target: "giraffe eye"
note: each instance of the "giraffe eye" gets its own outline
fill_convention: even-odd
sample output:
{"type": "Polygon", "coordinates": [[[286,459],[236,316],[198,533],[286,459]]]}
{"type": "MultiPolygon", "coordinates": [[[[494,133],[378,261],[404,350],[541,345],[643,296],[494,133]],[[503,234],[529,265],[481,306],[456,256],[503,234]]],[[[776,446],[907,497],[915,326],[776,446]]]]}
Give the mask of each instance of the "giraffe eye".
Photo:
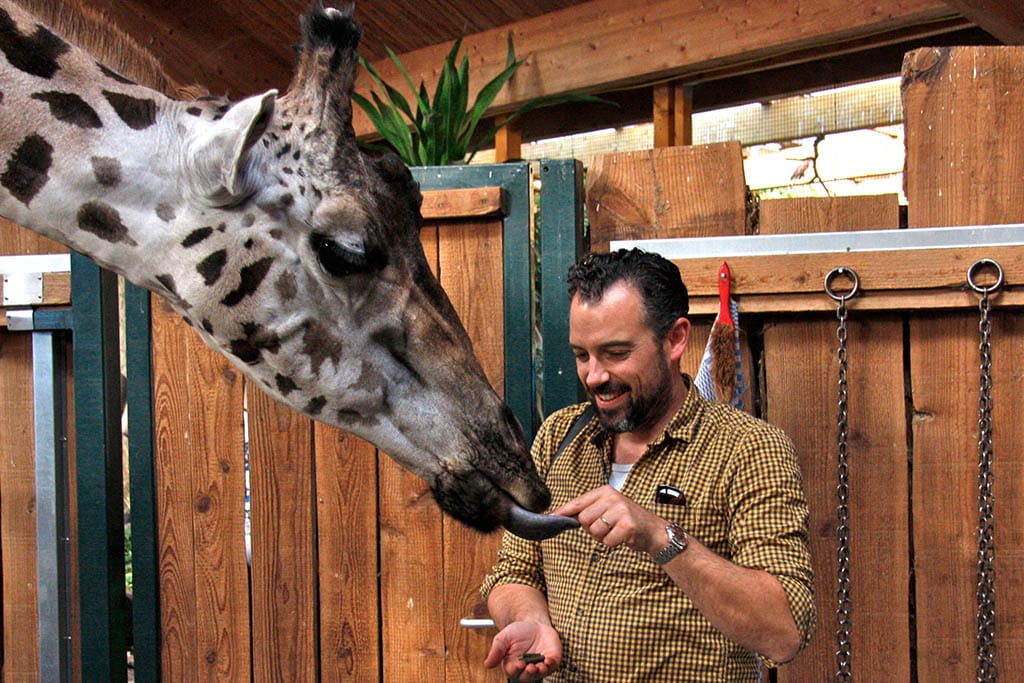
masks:
{"type": "Polygon", "coordinates": [[[332,238],[319,233],[314,233],[310,238],[311,246],[322,268],[331,275],[339,278],[354,274],[378,271],[386,265],[386,258],[381,254],[367,254],[364,250],[351,247],[343,246],[332,238]]]}

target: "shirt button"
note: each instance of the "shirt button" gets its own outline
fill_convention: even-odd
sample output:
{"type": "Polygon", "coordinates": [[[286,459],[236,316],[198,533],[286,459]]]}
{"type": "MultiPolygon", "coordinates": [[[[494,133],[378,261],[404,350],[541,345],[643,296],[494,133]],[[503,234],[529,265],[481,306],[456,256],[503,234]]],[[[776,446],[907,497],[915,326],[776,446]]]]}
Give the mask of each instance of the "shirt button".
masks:
{"type": "Polygon", "coordinates": [[[599,561],[602,555],[598,552],[596,551],[592,553],[591,558],[590,558],[592,563],[595,563],[599,561]]]}

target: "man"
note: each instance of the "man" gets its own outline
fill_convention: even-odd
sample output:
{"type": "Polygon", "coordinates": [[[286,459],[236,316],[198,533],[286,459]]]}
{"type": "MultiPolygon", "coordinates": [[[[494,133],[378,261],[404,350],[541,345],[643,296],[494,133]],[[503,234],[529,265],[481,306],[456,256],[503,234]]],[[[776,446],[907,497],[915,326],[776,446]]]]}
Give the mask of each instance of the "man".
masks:
{"type": "Polygon", "coordinates": [[[814,626],[813,583],[808,543],[806,498],[793,445],[781,431],[734,408],[704,400],[678,367],[690,333],[687,293],[676,266],[662,257],[637,250],[591,255],[569,269],[570,337],[578,372],[596,414],[551,462],[569,431],[588,406],[582,404],[562,409],[546,420],[533,443],[533,459],[553,494],[553,514],[577,517],[581,528],[539,543],[505,535],[497,563],[481,588],[499,630],[484,665],[519,681],[551,680],[618,683],[629,681],[757,681],[763,667],[791,660],[809,639],[814,626]]]}

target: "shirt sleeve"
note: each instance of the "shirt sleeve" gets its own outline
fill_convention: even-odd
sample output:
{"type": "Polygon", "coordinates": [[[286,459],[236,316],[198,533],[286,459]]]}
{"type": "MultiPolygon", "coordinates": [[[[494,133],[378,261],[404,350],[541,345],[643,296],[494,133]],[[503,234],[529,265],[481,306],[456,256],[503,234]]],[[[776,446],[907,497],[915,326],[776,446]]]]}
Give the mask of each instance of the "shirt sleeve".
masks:
{"type": "MultiPolygon", "coordinates": [[[[493,587],[498,585],[512,583],[530,586],[546,594],[546,584],[543,572],[541,546],[539,542],[525,540],[506,531],[503,535],[502,541],[496,561],[489,574],[485,576],[480,591],[485,603],[493,587]]],[[[557,422],[553,416],[539,428],[533,443],[531,453],[535,465],[543,480],[546,476],[550,457],[553,432],[558,430],[553,427],[557,422]]]]}
{"type": "Polygon", "coordinates": [[[785,592],[790,609],[801,637],[802,646],[808,643],[815,627],[814,580],[811,564],[808,533],[808,508],[795,447],[784,432],[763,423],[761,428],[752,431],[742,442],[732,462],[734,469],[728,496],[732,521],[729,532],[729,543],[733,561],[740,565],[768,572],[778,580],[785,592]]]}

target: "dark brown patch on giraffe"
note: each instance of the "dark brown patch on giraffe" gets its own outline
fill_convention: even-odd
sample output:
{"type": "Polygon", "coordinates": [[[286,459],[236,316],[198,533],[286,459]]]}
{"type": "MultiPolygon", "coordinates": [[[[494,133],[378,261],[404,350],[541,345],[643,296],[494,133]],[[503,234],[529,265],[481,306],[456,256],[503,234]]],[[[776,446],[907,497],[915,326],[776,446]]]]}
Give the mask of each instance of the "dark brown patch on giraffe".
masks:
{"type": "Polygon", "coordinates": [[[156,213],[159,218],[165,222],[171,222],[176,217],[176,213],[174,207],[166,203],[159,203],[155,208],[156,213]]]}
{"type": "Polygon", "coordinates": [[[251,238],[250,238],[245,241],[244,246],[245,250],[250,250],[253,248],[255,241],[251,238]]]}
{"type": "Polygon", "coordinates": [[[177,296],[177,290],[175,281],[172,275],[167,274],[156,275],[156,279],[172,296],[177,296]]]}
{"type": "Polygon", "coordinates": [[[119,212],[113,207],[103,202],[97,201],[89,201],[80,207],[77,214],[78,225],[81,229],[109,242],[116,243],[120,242],[133,246],[138,245],[130,236],[127,228],[122,221],[119,212]]]}
{"type": "Polygon", "coordinates": [[[291,151],[291,143],[285,143],[280,150],[276,151],[276,157],[279,158],[287,154],[291,151]]]}
{"type": "Polygon", "coordinates": [[[101,128],[103,124],[97,112],[83,99],[78,95],[74,93],[54,91],[32,93],[31,98],[46,103],[49,107],[51,115],[58,120],[68,124],[87,129],[101,128]]]}
{"type": "Polygon", "coordinates": [[[70,46],[64,41],[43,26],[37,25],[34,33],[29,37],[20,32],[10,14],[0,9],[0,49],[12,66],[33,76],[48,79],[52,78],[60,68],[58,58],[70,50],[70,46]]]}
{"type": "Polygon", "coordinates": [[[100,185],[106,187],[115,187],[121,183],[122,179],[122,168],[119,159],[108,157],[92,157],[91,161],[95,178],[100,185]]]}
{"type": "Polygon", "coordinates": [[[335,365],[339,363],[342,356],[343,342],[341,338],[332,334],[329,329],[316,320],[310,319],[304,324],[303,339],[303,350],[310,358],[311,368],[314,373],[319,374],[321,367],[326,360],[330,359],[335,365]]]}
{"type": "Polygon", "coordinates": [[[211,286],[217,282],[221,276],[224,268],[227,262],[227,251],[222,249],[212,253],[200,262],[196,267],[197,270],[203,278],[206,286],[211,286]]]}
{"type": "Polygon", "coordinates": [[[181,242],[181,246],[185,248],[189,248],[200,243],[209,237],[213,232],[213,228],[209,226],[204,226],[193,231],[181,242]]]}
{"type": "Polygon", "coordinates": [[[318,396],[309,401],[303,409],[303,413],[311,416],[315,416],[319,414],[327,403],[326,397],[318,396]]]}
{"type": "Polygon", "coordinates": [[[298,295],[298,289],[295,276],[289,271],[284,271],[275,283],[275,288],[281,300],[285,302],[293,300],[298,295]]]}
{"type": "Polygon", "coordinates": [[[280,340],[277,335],[254,323],[244,323],[243,328],[244,338],[233,340],[229,344],[231,353],[247,364],[253,364],[261,361],[261,352],[265,350],[276,354],[280,348],[280,340]]]}
{"type": "Polygon", "coordinates": [[[204,318],[201,322],[201,326],[203,330],[205,330],[208,334],[213,335],[214,333],[214,327],[209,319],[204,318]]]}
{"type": "Polygon", "coordinates": [[[255,222],[255,217],[252,213],[247,213],[242,216],[241,225],[244,227],[248,227],[252,226],[255,222]]]}
{"type": "Polygon", "coordinates": [[[101,72],[108,77],[120,83],[128,85],[136,85],[136,83],[117,72],[111,69],[102,63],[96,62],[97,65],[101,72]]]}
{"type": "Polygon", "coordinates": [[[276,388],[283,396],[287,396],[292,392],[298,389],[298,385],[290,378],[280,374],[277,374],[275,378],[276,388]]]}
{"type": "Polygon", "coordinates": [[[134,130],[143,130],[153,125],[156,117],[156,104],[154,100],[146,98],[138,98],[120,93],[104,90],[103,95],[124,123],[134,130]]]}
{"type": "Polygon", "coordinates": [[[233,307],[252,294],[258,289],[273,263],[273,258],[267,257],[241,268],[239,286],[222,299],[222,304],[229,307],[233,307]]]}
{"type": "Polygon", "coordinates": [[[186,108],[186,113],[192,116],[198,117],[202,115],[202,109],[198,107],[191,106],[186,108]]]}
{"type": "Polygon", "coordinates": [[[0,184],[13,196],[27,206],[49,179],[48,172],[52,163],[53,147],[43,138],[35,133],[28,136],[19,144],[10,157],[5,171],[0,177],[0,184]]]}

